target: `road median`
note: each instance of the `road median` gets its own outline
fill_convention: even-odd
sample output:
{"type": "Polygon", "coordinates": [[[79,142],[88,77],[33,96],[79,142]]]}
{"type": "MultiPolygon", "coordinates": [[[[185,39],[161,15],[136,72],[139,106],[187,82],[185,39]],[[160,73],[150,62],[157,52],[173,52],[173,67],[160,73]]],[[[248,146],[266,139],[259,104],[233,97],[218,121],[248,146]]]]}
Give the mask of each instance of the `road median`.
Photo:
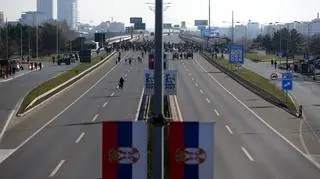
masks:
{"type": "Polygon", "coordinates": [[[96,57],[89,63],[82,63],[67,71],[55,77],[50,79],[39,85],[33,89],[27,94],[23,100],[22,104],[21,104],[17,114],[18,116],[22,116],[32,109],[39,105],[43,102],[61,91],[71,85],[91,72],[97,68],[111,57],[112,57],[114,53],[109,54],[103,54],[96,57]]]}
{"type": "Polygon", "coordinates": [[[245,68],[241,68],[238,72],[232,65],[228,64],[228,61],[223,58],[211,58],[209,54],[201,53],[202,56],[210,63],[229,76],[243,86],[254,93],[261,97],[265,100],[285,110],[291,114],[296,116],[296,108],[295,104],[290,97],[288,97],[286,93],[269,82],[269,80],[245,68]]]}

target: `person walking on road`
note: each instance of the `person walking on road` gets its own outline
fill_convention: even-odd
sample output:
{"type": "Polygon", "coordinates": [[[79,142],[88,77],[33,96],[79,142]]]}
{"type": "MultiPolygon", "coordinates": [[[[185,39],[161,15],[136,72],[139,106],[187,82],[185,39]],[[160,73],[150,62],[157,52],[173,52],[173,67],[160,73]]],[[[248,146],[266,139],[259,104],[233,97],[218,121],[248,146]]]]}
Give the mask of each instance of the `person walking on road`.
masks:
{"type": "Polygon", "coordinates": [[[274,63],[274,67],[276,70],[277,66],[277,61],[275,61],[274,63]]]}

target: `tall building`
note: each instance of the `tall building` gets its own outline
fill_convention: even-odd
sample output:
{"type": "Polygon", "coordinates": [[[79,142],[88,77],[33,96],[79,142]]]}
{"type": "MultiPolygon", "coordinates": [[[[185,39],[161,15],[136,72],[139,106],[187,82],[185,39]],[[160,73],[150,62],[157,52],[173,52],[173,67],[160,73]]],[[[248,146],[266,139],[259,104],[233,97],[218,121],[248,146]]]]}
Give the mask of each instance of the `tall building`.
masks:
{"type": "Polygon", "coordinates": [[[2,11],[0,11],[0,25],[4,23],[4,12],[2,11]]]}
{"type": "Polygon", "coordinates": [[[253,22],[249,21],[247,25],[247,38],[249,39],[253,39],[257,37],[260,32],[260,27],[259,23],[255,22],[253,22]]]}
{"type": "Polygon", "coordinates": [[[20,21],[20,23],[31,26],[37,26],[45,22],[49,22],[48,21],[49,18],[47,14],[43,12],[33,11],[28,11],[30,12],[26,12],[22,13],[21,17],[19,21],[20,21]]]}
{"type": "Polygon", "coordinates": [[[186,23],[187,22],[183,21],[181,23],[181,28],[186,28],[186,23]]]}
{"type": "Polygon", "coordinates": [[[111,22],[110,25],[110,32],[124,32],[125,30],[125,24],[120,22],[111,22]]]}
{"type": "Polygon", "coordinates": [[[49,19],[53,19],[53,0],[37,0],[37,10],[38,12],[42,12],[45,13],[48,18],[49,19]]]}
{"type": "Polygon", "coordinates": [[[58,20],[61,21],[66,21],[68,25],[71,29],[76,29],[77,27],[77,15],[78,17],[77,8],[78,10],[77,4],[77,0],[57,0],[57,10],[58,20]]]}

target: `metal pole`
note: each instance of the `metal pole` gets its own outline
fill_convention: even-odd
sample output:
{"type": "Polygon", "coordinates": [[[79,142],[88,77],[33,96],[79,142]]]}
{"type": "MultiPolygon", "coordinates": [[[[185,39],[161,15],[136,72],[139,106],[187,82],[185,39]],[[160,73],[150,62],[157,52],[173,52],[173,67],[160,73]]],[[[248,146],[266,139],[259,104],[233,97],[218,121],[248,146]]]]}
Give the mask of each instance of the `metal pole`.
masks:
{"type": "Polygon", "coordinates": [[[31,44],[31,42],[29,41],[31,41],[30,37],[31,39],[30,34],[31,29],[29,29],[28,34],[28,55],[30,59],[31,46],[30,48],[31,44]]]}
{"type": "Polygon", "coordinates": [[[38,51],[38,46],[39,46],[38,42],[39,44],[38,39],[38,25],[37,23],[36,30],[36,60],[38,60],[38,54],[39,56],[38,51]]]}
{"type": "Polygon", "coordinates": [[[152,146],[152,161],[153,179],[163,179],[164,176],[163,171],[163,132],[164,126],[163,128],[164,120],[162,115],[163,107],[163,98],[162,81],[163,59],[162,51],[163,21],[163,0],[155,0],[155,69],[154,73],[155,85],[155,94],[153,97],[154,120],[153,121],[155,125],[152,132],[153,141],[152,146]]]}
{"type": "Polygon", "coordinates": [[[58,30],[59,32],[59,25],[58,27],[59,23],[57,21],[56,26],[56,54],[58,59],[59,51],[59,35],[58,30]]]}
{"type": "Polygon", "coordinates": [[[9,53],[8,46],[8,23],[6,18],[6,59],[9,60],[9,56],[8,51],[9,53]]]}
{"type": "Polygon", "coordinates": [[[21,41],[20,43],[21,49],[21,55],[20,53],[22,59],[23,54],[23,39],[22,34],[23,36],[22,29],[22,25],[21,23],[20,29],[21,35],[20,33],[21,37],[21,41]]]}
{"type": "Polygon", "coordinates": [[[234,11],[232,11],[232,43],[234,43],[234,11]]]}

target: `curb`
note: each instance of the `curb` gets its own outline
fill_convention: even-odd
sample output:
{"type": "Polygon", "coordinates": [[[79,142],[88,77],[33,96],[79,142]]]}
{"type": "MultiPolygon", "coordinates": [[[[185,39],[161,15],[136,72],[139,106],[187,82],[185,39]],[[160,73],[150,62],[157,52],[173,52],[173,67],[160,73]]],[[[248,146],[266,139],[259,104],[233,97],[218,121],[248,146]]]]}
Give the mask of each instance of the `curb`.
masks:
{"type": "Polygon", "coordinates": [[[93,71],[99,66],[105,62],[115,54],[117,52],[112,52],[112,53],[96,64],[92,66],[84,71],[68,80],[52,89],[41,95],[37,97],[26,107],[24,112],[22,113],[18,113],[17,115],[18,117],[22,117],[24,116],[39,106],[43,103],[54,97],[55,95],[60,93],[64,91],[70,87],[76,82],[92,72],[93,71]],[[39,101],[41,101],[37,104],[35,104],[39,101]]]}

